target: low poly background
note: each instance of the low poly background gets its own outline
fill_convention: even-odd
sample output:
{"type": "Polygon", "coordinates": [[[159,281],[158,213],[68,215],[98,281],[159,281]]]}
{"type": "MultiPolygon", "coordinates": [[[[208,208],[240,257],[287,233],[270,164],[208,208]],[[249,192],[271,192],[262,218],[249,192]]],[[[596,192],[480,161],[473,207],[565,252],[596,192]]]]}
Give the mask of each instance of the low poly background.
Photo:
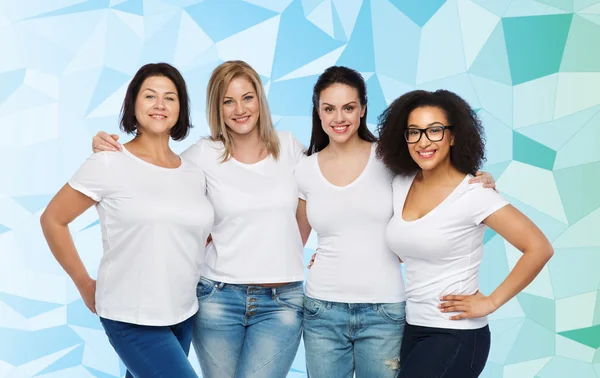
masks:
{"type": "MultiPolygon", "coordinates": [[[[178,66],[189,84],[195,128],[188,140],[172,144],[178,152],[208,133],[204,112],[205,88],[212,69],[224,60],[245,59],[262,75],[277,129],[290,130],[307,145],[311,127],[311,90],[318,74],[331,65],[347,65],[360,71],[367,81],[369,100],[368,123],[374,128],[378,115],[395,97],[415,88],[452,90],[466,98],[482,118],[487,136],[487,162],[484,169],[495,176],[500,193],[536,222],[552,242],[556,255],[529,287],[490,317],[493,343],[484,378],[600,378],[600,24],[600,0],[201,0],[0,0],[0,350],[0,377],[20,378],[31,377],[120,377],[125,372],[95,316],[88,312],[73,285],[50,254],[39,227],[39,216],[52,196],[91,153],[91,138],[99,129],[117,133],[118,114],[128,81],[143,63],[165,61],[178,66]]],[[[503,280],[521,254],[493,232],[488,232],[481,274],[481,289],[488,294],[503,280]]],[[[102,253],[97,215],[93,208],[73,222],[71,229],[79,251],[94,276],[102,253]]],[[[301,347],[289,377],[305,377],[304,353],[301,347]]],[[[317,245],[313,234],[304,255],[308,259],[317,245]]]]}

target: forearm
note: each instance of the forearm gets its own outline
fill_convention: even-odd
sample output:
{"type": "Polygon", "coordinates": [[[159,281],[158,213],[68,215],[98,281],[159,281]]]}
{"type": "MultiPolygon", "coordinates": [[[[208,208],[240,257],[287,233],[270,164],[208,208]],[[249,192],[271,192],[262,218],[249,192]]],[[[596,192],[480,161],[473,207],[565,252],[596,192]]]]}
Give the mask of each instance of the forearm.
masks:
{"type": "Polygon", "coordinates": [[[57,261],[74,282],[77,288],[91,279],[75,247],[74,243],[67,225],[63,225],[48,219],[42,216],[41,224],[43,232],[50,249],[57,261]]]}
{"type": "Polygon", "coordinates": [[[490,294],[490,298],[494,304],[495,308],[499,308],[528,286],[540,272],[553,254],[552,247],[548,244],[532,248],[532,251],[525,251],[505,280],[490,294]]]}

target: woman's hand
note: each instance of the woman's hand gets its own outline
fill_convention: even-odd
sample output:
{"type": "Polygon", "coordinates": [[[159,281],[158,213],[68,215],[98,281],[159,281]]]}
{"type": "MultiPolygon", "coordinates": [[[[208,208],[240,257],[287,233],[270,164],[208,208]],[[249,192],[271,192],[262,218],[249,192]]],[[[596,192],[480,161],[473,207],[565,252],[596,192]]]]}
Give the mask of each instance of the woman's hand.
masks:
{"type": "Polygon", "coordinates": [[[92,148],[94,153],[105,151],[118,151],[122,150],[121,144],[118,142],[119,136],[115,134],[110,135],[103,131],[99,131],[93,138],[92,143],[92,148]]]}
{"type": "Polygon", "coordinates": [[[469,180],[470,185],[471,184],[476,183],[482,183],[484,188],[491,188],[495,190],[496,190],[495,180],[494,179],[492,175],[486,172],[477,171],[475,176],[469,180]]]}
{"type": "Polygon", "coordinates": [[[92,313],[96,314],[95,303],[96,284],[96,280],[92,279],[93,278],[88,278],[87,280],[77,286],[81,296],[85,304],[92,313]]]}
{"type": "Polygon", "coordinates": [[[472,295],[449,295],[441,297],[442,303],[438,306],[441,312],[460,312],[460,314],[450,317],[451,320],[457,320],[471,318],[478,318],[486,316],[494,312],[497,308],[490,298],[478,291],[478,292],[472,295]]]}

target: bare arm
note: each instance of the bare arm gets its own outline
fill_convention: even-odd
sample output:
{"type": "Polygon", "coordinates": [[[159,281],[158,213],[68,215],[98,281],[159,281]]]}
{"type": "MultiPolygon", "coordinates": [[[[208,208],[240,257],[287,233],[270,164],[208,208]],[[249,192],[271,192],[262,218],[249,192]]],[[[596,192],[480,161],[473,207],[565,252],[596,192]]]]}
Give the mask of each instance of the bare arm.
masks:
{"type": "Polygon", "coordinates": [[[298,203],[296,217],[302,240],[303,245],[305,245],[310,235],[312,229],[308,221],[306,213],[306,201],[299,198],[298,203]]]}
{"type": "Polygon", "coordinates": [[[113,151],[122,150],[121,144],[118,142],[119,136],[115,134],[110,135],[103,131],[99,131],[93,138],[92,143],[92,148],[94,153],[105,151],[113,151]]]}
{"type": "Polygon", "coordinates": [[[85,211],[96,203],[94,200],[77,191],[66,183],[61,189],[53,198],[42,215],[40,221],[43,232],[50,249],[56,259],[62,267],[72,279],[80,293],[87,307],[95,314],[95,281],[89,275],[76,249],[71,235],[68,226],[71,222],[85,211]]]}
{"type": "Polygon", "coordinates": [[[445,301],[441,305],[443,312],[462,311],[460,315],[455,316],[450,319],[459,319],[485,316],[493,312],[506,303],[531,283],[549,260],[553,254],[553,249],[550,242],[536,225],[517,209],[509,205],[497,211],[485,219],[484,223],[499,234],[523,253],[515,266],[503,282],[487,297],[481,293],[471,296],[446,296],[441,299],[445,301]]]}

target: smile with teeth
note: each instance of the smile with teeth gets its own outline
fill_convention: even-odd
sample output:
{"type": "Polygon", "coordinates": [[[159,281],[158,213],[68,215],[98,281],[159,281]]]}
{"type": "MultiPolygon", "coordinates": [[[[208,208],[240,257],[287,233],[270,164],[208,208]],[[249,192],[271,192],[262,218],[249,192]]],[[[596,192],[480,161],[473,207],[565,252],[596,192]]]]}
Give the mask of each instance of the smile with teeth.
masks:
{"type": "Polygon", "coordinates": [[[417,151],[417,153],[421,156],[419,157],[425,158],[429,158],[433,156],[437,150],[428,150],[426,151],[417,151]]]}
{"type": "Polygon", "coordinates": [[[340,133],[342,133],[346,131],[349,127],[349,125],[341,125],[337,126],[332,126],[335,132],[340,133]]]}
{"type": "Polygon", "coordinates": [[[165,119],[166,117],[165,115],[153,114],[150,116],[154,119],[159,120],[165,119]]]}
{"type": "Polygon", "coordinates": [[[234,118],[235,121],[239,123],[243,123],[247,121],[249,118],[249,116],[244,116],[246,117],[234,118]]]}

